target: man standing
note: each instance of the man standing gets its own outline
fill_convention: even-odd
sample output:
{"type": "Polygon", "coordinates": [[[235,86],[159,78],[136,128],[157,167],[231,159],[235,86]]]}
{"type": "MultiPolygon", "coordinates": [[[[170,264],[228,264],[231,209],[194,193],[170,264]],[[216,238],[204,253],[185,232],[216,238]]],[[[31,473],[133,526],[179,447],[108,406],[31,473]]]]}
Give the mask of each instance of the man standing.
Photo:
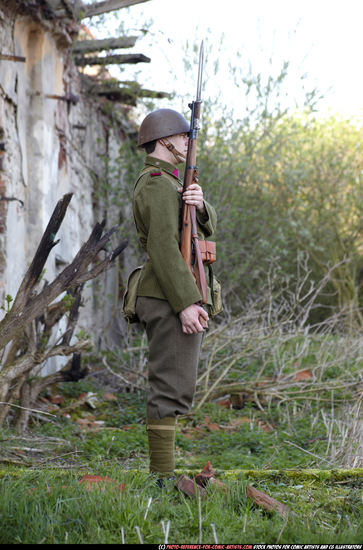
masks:
{"type": "Polygon", "coordinates": [[[176,417],[190,410],[195,390],[198,362],[202,339],[208,320],[208,313],[201,305],[201,295],[194,278],[179,250],[180,238],[180,220],[181,200],[196,207],[199,238],[204,239],[212,235],[216,225],[216,215],[214,209],[204,200],[202,188],[196,183],[191,184],[184,194],[176,166],[185,161],[188,145],[189,124],[182,115],[172,109],[159,109],[149,114],[140,125],[138,144],[147,154],[144,167],[135,185],[133,203],[134,218],[140,243],[147,254],[147,260],[142,269],[137,294],[136,313],[147,334],[149,346],[148,372],[149,382],[149,392],[147,402],[147,426],[150,462],[150,470],[160,479],[173,476],[175,461],[174,452],[176,417]]]}

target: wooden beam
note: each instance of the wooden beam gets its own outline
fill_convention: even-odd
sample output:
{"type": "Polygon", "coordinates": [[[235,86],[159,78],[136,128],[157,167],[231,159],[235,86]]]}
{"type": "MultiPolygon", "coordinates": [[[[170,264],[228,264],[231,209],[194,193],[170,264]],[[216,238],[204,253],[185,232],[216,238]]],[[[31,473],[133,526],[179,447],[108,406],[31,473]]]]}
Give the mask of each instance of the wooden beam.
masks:
{"type": "Polygon", "coordinates": [[[89,92],[99,96],[104,97],[112,101],[123,103],[134,106],[136,106],[137,100],[142,97],[159,98],[170,98],[171,94],[165,92],[143,89],[137,82],[132,82],[128,85],[122,87],[117,83],[103,83],[90,88],[89,92]]]}
{"type": "Polygon", "coordinates": [[[89,5],[83,4],[80,10],[80,18],[82,19],[93,16],[127,7],[145,2],[150,0],[103,0],[105,1],[95,2],[89,5]]]}
{"type": "Polygon", "coordinates": [[[149,63],[151,59],[142,54],[124,54],[122,55],[112,55],[101,57],[75,57],[75,62],[77,66],[98,65],[121,64],[134,64],[142,62],[149,63]]]}
{"type": "Polygon", "coordinates": [[[6,60],[18,62],[25,62],[26,60],[26,58],[25,57],[12,55],[2,54],[0,52],[0,60],[6,60]]]}
{"type": "Polygon", "coordinates": [[[105,39],[76,41],[73,46],[73,52],[82,54],[97,51],[114,49],[123,48],[129,48],[134,46],[138,37],[134,36],[128,37],[122,37],[105,39]]]}

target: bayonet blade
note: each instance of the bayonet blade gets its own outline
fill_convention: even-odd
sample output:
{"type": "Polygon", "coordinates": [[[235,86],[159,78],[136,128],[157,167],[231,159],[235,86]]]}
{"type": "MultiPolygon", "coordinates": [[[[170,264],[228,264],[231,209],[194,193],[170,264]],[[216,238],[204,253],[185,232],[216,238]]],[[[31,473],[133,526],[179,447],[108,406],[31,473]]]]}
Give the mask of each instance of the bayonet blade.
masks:
{"type": "Polygon", "coordinates": [[[202,78],[204,59],[204,42],[202,41],[201,43],[199,55],[198,79],[197,84],[197,92],[196,101],[201,101],[202,82],[202,78]]]}

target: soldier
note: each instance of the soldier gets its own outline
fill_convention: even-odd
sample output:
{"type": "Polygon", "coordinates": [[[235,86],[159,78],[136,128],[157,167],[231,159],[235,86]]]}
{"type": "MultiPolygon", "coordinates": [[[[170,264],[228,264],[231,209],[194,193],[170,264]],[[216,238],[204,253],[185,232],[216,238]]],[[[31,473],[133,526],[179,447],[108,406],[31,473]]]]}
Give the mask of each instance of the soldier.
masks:
{"type": "Polygon", "coordinates": [[[204,200],[202,188],[196,183],[192,184],[182,196],[183,187],[176,166],[185,161],[188,145],[189,124],[182,115],[172,109],[159,109],[147,115],[140,127],[138,144],[147,154],[144,167],[135,185],[133,203],[134,217],[139,240],[147,255],[147,260],[142,269],[137,292],[136,313],[147,334],[149,346],[148,368],[149,388],[147,403],[147,427],[150,462],[150,472],[156,473],[160,486],[163,478],[173,478],[175,461],[174,450],[176,418],[190,410],[195,390],[198,361],[203,334],[207,325],[208,313],[201,305],[201,296],[193,276],[179,251],[181,200],[196,207],[199,238],[204,239],[213,234],[216,224],[216,215],[213,207],[204,200]]]}

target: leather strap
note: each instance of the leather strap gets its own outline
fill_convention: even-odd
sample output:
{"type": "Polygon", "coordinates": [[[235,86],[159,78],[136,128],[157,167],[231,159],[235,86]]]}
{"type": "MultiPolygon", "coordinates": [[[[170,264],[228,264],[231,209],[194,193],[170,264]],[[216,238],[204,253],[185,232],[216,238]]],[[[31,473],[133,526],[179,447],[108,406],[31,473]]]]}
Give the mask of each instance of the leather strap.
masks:
{"type": "Polygon", "coordinates": [[[164,139],[160,139],[159,141],[166,146],[169,151],[173,154],[178,163],[186,161],[185,160],[185,156],[179,151],[176,148],[167,138],[162,138],[164,139]]]}

